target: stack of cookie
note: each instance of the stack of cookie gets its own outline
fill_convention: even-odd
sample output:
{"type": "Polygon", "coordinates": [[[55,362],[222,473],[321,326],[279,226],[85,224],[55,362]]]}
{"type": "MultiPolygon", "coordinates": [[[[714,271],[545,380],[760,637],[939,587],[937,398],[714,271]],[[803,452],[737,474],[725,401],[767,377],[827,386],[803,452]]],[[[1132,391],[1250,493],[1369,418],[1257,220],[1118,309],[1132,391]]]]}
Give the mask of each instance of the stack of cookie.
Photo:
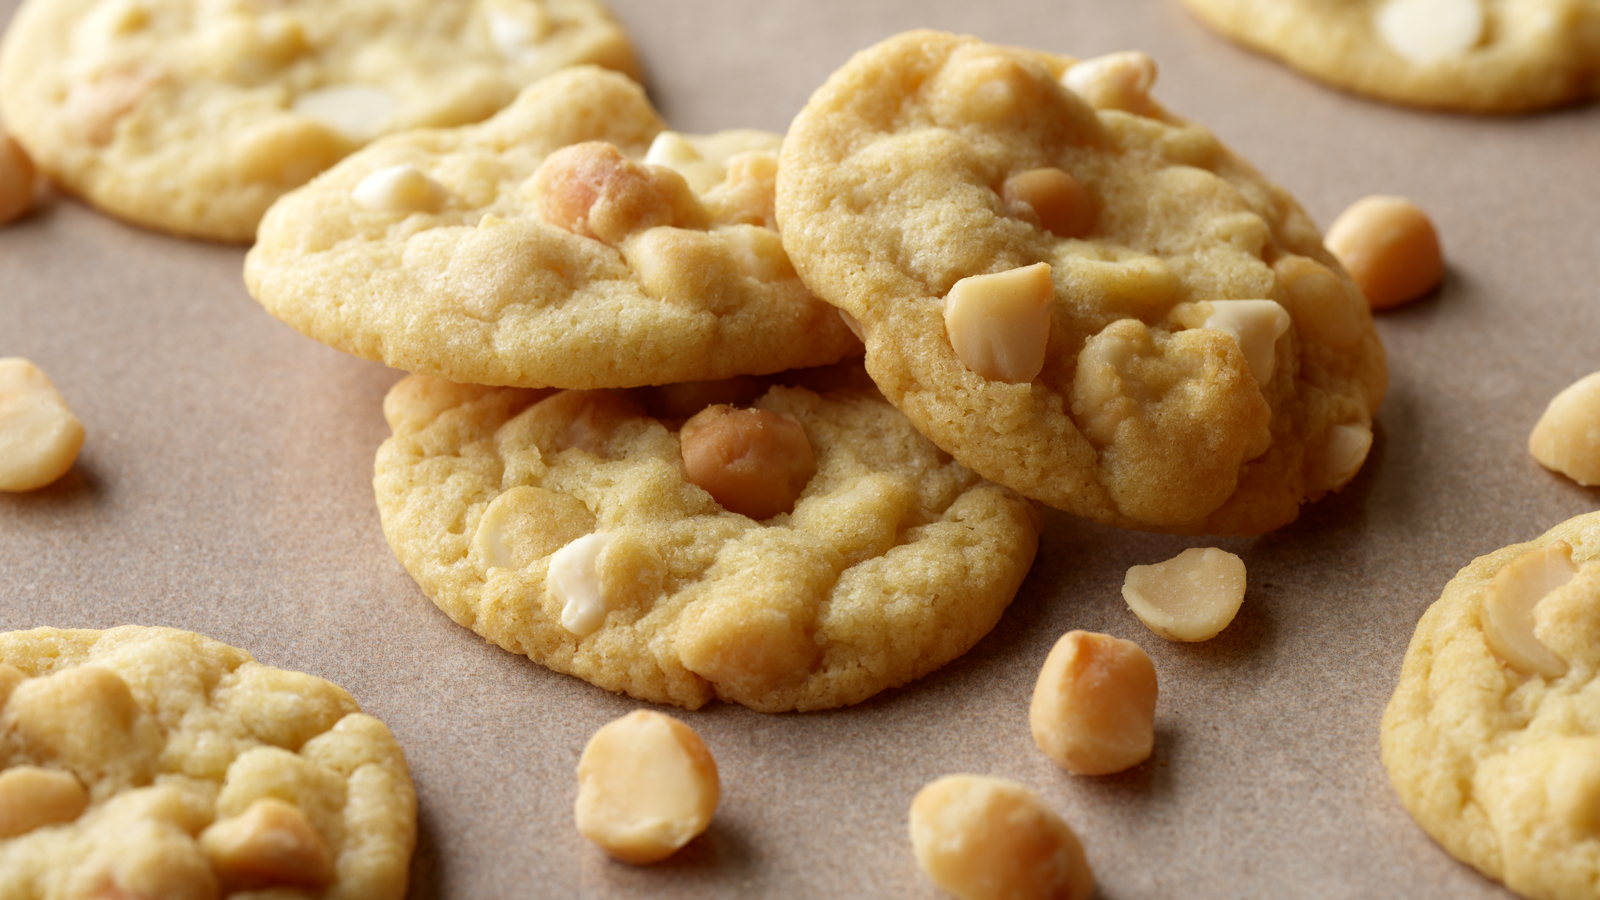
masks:
{"type": "Polygon", "coordinates": [[[385,531],[400,560],[444,611],[503,647],[615,691],[694,708],[715,697],[770,711],[837,707],[922,675],[965,651],[993,626],[1032,562],[1040,517],[1026,497],[1116,526],[1183,533],[1257,534],[1293,520],[1300,504],[1346,484],[1365,458],[1386,374],[1366,304],[1297,205],[1199,127],[1168,114],[1149,95],[1155,68],[1142,53],[1079,61],[918,31],[861,52],[818,91],[786,137],[747,131],[688,137],[668,130],[629,78],[589,66],[567,69],[536,84],[482,125],[402,133],[375,142],[277,203],[265,217],[244,273],[252,294],[272,313],[327,344],[413,372],[385,402],[394,435],[380,451],[375,482],[385,531]],[[860,353],[874,384],[833,363],[860,353]]]}

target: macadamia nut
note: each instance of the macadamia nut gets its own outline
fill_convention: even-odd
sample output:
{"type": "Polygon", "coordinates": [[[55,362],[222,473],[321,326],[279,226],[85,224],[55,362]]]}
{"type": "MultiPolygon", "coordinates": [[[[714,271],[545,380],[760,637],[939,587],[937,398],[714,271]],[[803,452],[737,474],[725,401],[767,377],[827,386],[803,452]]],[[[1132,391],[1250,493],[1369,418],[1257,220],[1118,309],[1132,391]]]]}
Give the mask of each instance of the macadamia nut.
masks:
{"type": "Polygon", "coordinates": [[[399,100],[392,94],[382,89],[364,85],[334,85],[312,90],[297,96],[292,106],[294,112],[320,123],[351,140],[363,142],[371,140],[384,130],[399,107],[399,100]]]}
{"type": "Polygon", "coordinates": [[[42,826],[73,822],[89,805],[87,789],[69,772],[20,765],[0,771],[0,839],[18,836],[42,826]]]}
{"type": "Polygon", "coordinates": [[[685,422],[679,434],[686,479],[707,491],[724,508],[760,521],[793,510],[794,504],[817,469],[813,450],[803,429],[798,424],[770,411],[759,409],[738,410],[724,405],[709,406],[685,422]]]}
{"type": "Polygon", "coordinates": [[[1572,546],[1565,541],[1556,541],[1541,548],[1529,551],[1515,558],[1497,573],[1485,591],[1480,616],[1486,639],[1492,651],[1509,665],[1526,674],[1537,674],[1549,678],[1559,677],[1567,671],[1569,665],[1542,643],[1535,634],[1535,609],[1544,598],[1573,579],[1578,570],[1571,558],[1572,546]]]}
{"type": "Polygon", "coordinates": [[[1129,769],[1150,757],[1154,742],[1154,715],[1158,691],[1154,662],[1136,643],[1102,634],[1073,630],[1057,641],[1041,669],[1030,704],[1029,719],[1034,740],[1045,754],[1068,771],[1085,775],[1109,774],[1129,769]]]}
{"type": "Polygon", "coordinates": [[[707,214],[680,173],[666,167],[636,163],[622,154],[615,146],[602,142],[586,142],[562,148],[546,158],[529,183],[539,212],[546,222],[581,236],[594,238],[616,247],[632,235],[657,226],[702,227],[708,224],[707,214]]]}
{"type": "Polygon", "coordinates": [[[612,856],[629,863],[646,864],[665,859],[708,828],[720,798],[720,784],[715,762],[703,741],[685,723],[656,711],[638,710],[606,724],[594,734],[586,746],[578,766],[579,795],[574,808],[578,830],[612,856]]]}
{"type": "Polygon", "coordinates": [[[1529,437],[1529,451],[1541,465],[1560,473],[1585,486],[1600,484],[1600,371],[1580,379],[1556,395],[1539,419],[1529,437]]]}
{"type": "Polygon", "coordinates": [[[1328,229],[1324,244],[1347,270],[1375,310],[1391,308],[1422,297],[1431,291],[1442,281],[1444,269],[1442,250],[1433,224],[1419,208],[1404,198],[1374,195],[1361,199],[1345,210],[1328,229]]]}
{"type": "Polygon", "coordinates": [[[1013,175],[1004,182],[1001,195],[1008,212],[1034,221],[1061,238],[1081,238],[1093,228],[1096,216],[1094,205],[1086,189],[1073,176],[1061,169],[1051,167],[1029,170],[1013,175]]]}
{"type": "Polygon", "coordinates": [[[1079,840],[1071,828],[1030,789],[1006,779],[969,775],[949,775],[926,785],[914,798],[909,813],[911,842],[920,867],[941,887],[963,900],[1086,900],[1094,893],[1094,878],[1079,840]]]}
{"type": "Polygon", "coordinates": [[[1193,642],[1211,639],[1231,623],[1242,603],[1246,585],[1246,569],[1240,557],[1216,548],[1192,548],[1163,563],[1129,567],[1122,591],[1125,601],[1139,619],[1154,632],[1170,640],[1193,642]]]}
{"type": "Polygon", "coordinates": [[[44,372],[28,360],[17,358],[0,359],[0,491],[29,491],[44,487],[60,478],[72,467],[84,441],[84,428],[44,372]]]}
{"type": "Polygon", "coordinates": [[[30,157],[16,141],[0,127],[0,226],[20,218],[32,208],[36,191],[36,172],[30,157]]]}
{"type": "Polygon", "coordinates": [[[199,836],[200,844],[225,886],[231,890],[264,888],[280,886],[322,889],[333,883],[337,873],[333,857],[324,839],[297,806],[280,799],[267,797],[256,800],[241,815],[216,821],[199,836]]]}
{"type": "Polygon", "coordinates": [[[1080,96],[1094,108],[1124,111],[1147,116],[1153,111],[1149,93],[1157,80],[1157,68],[1153,59],[1145,53],[1134,51],[1124,51],[1084,60],[1068,68],[1062,76],[1062,83],[1080,96]]]}
{"type": "Polygon", "coordinates": [[[961,363],[983,378],[1017,384],[1031,382],[1043,369],[1054,300],[1054,288],[1048,263],[1039,263],[1005,272],[967,277],[955,282],[947,296],[943,318],[951,345],[961,363]]]}

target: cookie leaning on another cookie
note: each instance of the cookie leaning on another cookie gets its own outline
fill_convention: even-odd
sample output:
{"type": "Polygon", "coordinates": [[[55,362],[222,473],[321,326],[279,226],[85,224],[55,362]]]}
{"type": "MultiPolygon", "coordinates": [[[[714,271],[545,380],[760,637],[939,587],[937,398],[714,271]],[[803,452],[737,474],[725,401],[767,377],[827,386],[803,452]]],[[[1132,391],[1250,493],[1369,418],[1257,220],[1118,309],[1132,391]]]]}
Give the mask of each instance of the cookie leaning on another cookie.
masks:
{"type": "Polygon", "coordinates": [[[940,446],[983,475],[1058,508],[1117,526],[1185,533],[1260,533],[1295,519],[1300,504],[1343,486],[1357,473],[1372,442],[1371,422],[1386,387],[1385,360],[1364,298],[1322,246],[1320,234],[1291,198],[1220,144],[1208,130],[1166,113],[1149,95],[1155,65],[1143,54],[1125,53],[1083,62],[935,32],[913,32],[864,50],[828,79],[795,120],[781,154],[777,209],[785,247],[809,288],[854,317],[865,336],[868,369],[886,396],[940,446]]]}
{"type": "Polygon", "coordinates": [[[564,388],[627,387],[722,378],[832,363],[861,349],[831,307],[809,294],[784,254],[771,212],[779,135],[738,130],[699,138],[667,132],[638,85],[618,74],[577,66],[531,86],[513,105],[482,125],[393,136],[365,149],[273,207],[246,262],[245,282],[263,306],[304,333],[346,352],[461,383],[564,388]]]}
{"type": "Polygon", "coordinates": [[[1419,824],[1450,853],[1531,900],[1571,900],[1600,898],[1600,675],[1600,514],[1587,514],[1562,523],[1534,541],[1511,546],[1476,559],[1455,576],[1419,621],[1381,727],[1382,758],[1401,801],[1419,824]]]}
{"type": "Polygon", "coordinates": [[[247,653],[189,632],[130,626],[103,631],[40,629],[0,634],[0,875],[0,894],[19,900],[114,898],[209,900],[242,891],[269,891],[272,897],[353,900],[399,900],[405,893],[416,822],[415,794],[402,752],[384,724],[362,713],[347,691],[316,677],[259,665],[247,653]]]}
{"type": "Polygon", "coordinates": [[[694,709],[717,697],[764,711],[820,709],[849,704],[926,674],[964,652],[994,626],[1032,563],[1040,521],[1032,503],[952,462],[875,393],[772,388],[754,406],[799,427],[815,467],[792,508],[760,521],[728,510],[686,476],[677,422],[657,420],[621,391],[549,392],[463,386],[413,375],[392,388],[384,409],[395,434],[378,451],[375,485],[384,531],[399,559],[429,597],[456,621],[503,647],[604,688],[694,709]]]}
{"type": "Polygon", "coordinates": [[[1404,104],[1480,113],[1526,112],[1600,97],[1600,3],[1595,0],[1246,0],[1184,0],[1194,13],[1217,31],[1321,81],[1357,93],[1404,104]]]}
{"type": "Polygon", "coordinates": [[[597,0],[326,0],[302,5],[270,2],[207,3],[200,0],[29,0],[15,13],[0,51],[0,109],[12,132],[49,176],[109,213],[142,225],[193,237],[234,242],[252,241],[261,216],[274,200],[378,135],[414,127],[447,126],[482,120],[512,100],[522,87],[569,64],[596,63],[637,75],[638,65],[626,36],[597,0]]]}

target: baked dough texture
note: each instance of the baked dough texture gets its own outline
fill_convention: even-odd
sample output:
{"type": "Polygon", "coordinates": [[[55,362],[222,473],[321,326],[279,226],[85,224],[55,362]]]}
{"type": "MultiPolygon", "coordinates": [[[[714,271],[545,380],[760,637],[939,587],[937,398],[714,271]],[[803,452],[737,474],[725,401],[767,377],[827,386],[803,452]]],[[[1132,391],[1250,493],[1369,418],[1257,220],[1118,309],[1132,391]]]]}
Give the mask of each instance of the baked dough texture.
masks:
{"type": "MultiPolygon", "coordinates": [[[[399,900],[405,893],[416,822],[415,794],[402,751],[384,724],[361,713],[348,692],[320,678],[257,664],[248,653],[187,631],[126,625],[105,631],[40,629],[0,634],[0,826],[14,833],[19,816],[53,820],[0,838],[0,895],[13,900],[101,900],[136,897],[169,900],[213,900],[222,896],[367,900],[399,900]],[[275,806],[283,818],[309,825],[332,865],[331,881],[278,878],[294,866],[248,871],[252,856],[271,859],[273,854],[235,853],[241,822],[248,823],[260,806],[275,806]],[[87,793],[87,808],[53,816],[39,812],[46,804],[17,786],[30,775],[81,786],[87,793]],[[214,863],[215,851],[234,863],[214,863]]],[[[280,829],[254,845],[258,851],[276,841],[280,859],[296,855],[280,829]]]]}
{"type": "Polygon", "coordinates": [[[744,129],[699,138],[668,133],[637,83],[594,67],[575,67],[530,86],[513,105],[483,125],[398,135],[370,146],[279,203],[263,222],[259,241],[246,258],[245,279],[252,293],[269,311],[308,335],[345,351],[411,372],[474,384],[591,389],[708,380],[829,364],[862,349],[832,308],[809,293],[783,253],[772,210],[779,135],[744,129]],[[588,218],[605,238],[581,234],[546,217],[548,199],[546,159],[563,149],[583,151],[636,180],[637,190],[588,218]],[[441,196],[436,212],[365,209],[354,196],[370,176],[407,165],[431,179],[441,196]],[[640,165],[653,146],[670,149],[671,166],[640,165]]]}
{"type": "Polygon", "coordinates": [[[1570,519],[1532,542],[1507,547],[1477,559],[1460,571],[1419,621],[1382,722],[1382,758],[1399,797],[1418,823],[1449,852],[1529,900],[1591,900],[1600,896],[1600,513],[1570,519]],[[1521,671],[1495,654],[1485,635],[1483,604],[1492,580],[1515,559],[1561,540],[1569,543],[1578,574],[1539,601],[1533,612],[1534,636],[1568,667],[1557,678],[1521,671]]]}
{"type": "Polygon", "coordinates": [[[275,199],[378,135],[400,130],[481,121],[511,101],[522,87],[565,66],[590,62],[638,75],[638,66],[626,35],[596,0],[323,0],[293,3],[263,0],[28,0],[17,10],[0,49],[0,111],[13,134],[47,175],[107,212],[135,223],[188,236],[232,242],[253,240],[260,217],[275,199]]]}
{"type": "Polygon", "coordinates": [[[952,462],[874,392],[772,387],[754,405],[800,424],[816,457],[816,470],[792,510],[759,522],[725,509],[685,477],[675,420],[657,420],[621,391],[557,392],[465,386],[414,375],[393,387],[384,408],[394,434],[378,451],[375,488],[384,531],[399,559],[429,597],[454,620],[506,649],[609,690],[693,709],[715,698],[770,712],[848,705],[928,673],[967,650],[992,628],[1022,582],[1035,554],[1040,517],[1032,503],[952,462]],[[582,638],[563,625],[564,601],[550,589],[552,557],[601,532],[609,538],[593,565],[608,612],[582,638]]]}
{"type": "Polygon", "coordinates": [[[901,35],[859,53],[820,87],[794,122],[781,153],[777,208],[785,247],[808,287],[855,317],[865,333],[868,369],[886,397],[940,446],[983,475],[1058,508],[1116,526],[1179,533],[1258,534],[1293,520],[1301,503],[1337,489],[1355,475],[1371,443],[1371,421],[1387,385],[1384,355],[1363,296],[1323,246],[1317,229],[1292,198],[1224,147],[1208,130],[1165,112],[1143,89],[1154,68],[1140,53],[1083,62],[925,30],[901,35]],[[945,298],[958,280],[1048,262],[1054,292],[1044,369],[1029,383],[989,380],[968,369],[954,351],[944,322],[945,298]],[[1093,225],[1080,237],[1061,237],[1002,194],[1011,175],[1051,168],[1070,174],[1091,198],[1093,225]],[[1261,345],[1271,376],[1259,385],[1239,339],[1209,325],[1218,300],[1275,300],[1293,322],[1282,336],[1261,345]],[[1097,109],[1063,85],[1086,70],[1097,109]]]}
{"type": "MultiPolygon", "coordinates": [[[[1465,0],[1467,6],[1476,8],[1481,26],[1466,48],[1436,56],[1407,55],[1386,38],[1378,20],[1397,0],[1184,0],[1197,17],[1222,34],[1328,84],[1357,93],[1402,104],[1477,113],[1518,113],[1589,100],[1600,95],[1600,0],[1465,0]]],[[[1439,15],[1418,15],[1418,27],[1439,28],[1439,15]]],[[[1427,4],[1409,1],[1419,9],[1427,4]]]]}

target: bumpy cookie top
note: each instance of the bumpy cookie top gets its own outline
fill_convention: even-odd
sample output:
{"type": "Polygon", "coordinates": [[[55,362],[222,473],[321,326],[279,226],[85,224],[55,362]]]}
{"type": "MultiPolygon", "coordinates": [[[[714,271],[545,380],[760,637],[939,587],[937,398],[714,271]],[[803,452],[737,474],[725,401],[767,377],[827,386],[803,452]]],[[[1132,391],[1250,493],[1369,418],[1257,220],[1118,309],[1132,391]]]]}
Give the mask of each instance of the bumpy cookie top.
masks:
{"type": "Polygon", "coordinates": [[[415,372],[475,384],[570,388],[624,387],[723,378],[833,362],[861,348],[830,307],[807,292],[783,252],[772,210],[778,136],[754,130],[686,138],[664,128],[636,83],[598,68],[575,67],[529,87],[514,104],[483,125],[399,135],[372,145],[282,201],[268,214],[246,263],[246,282],[265,308],[307,334],[348,352],[415,372]]]}
{"type": "Polygon", "coordinates": [[[404,895],[416,823],[414,790],[402,752],[383,723],[360,713],[350,694],[322,679],[256,664],[247,653],[189,632],[129,626],[105,631],[35,630],[0,634],[0,884],[0,895],[22,900],[208,900],[245,891],[256,897],[397,900],[404,895]]]}
{"type": "Polygon", "coordinates": [[[1508,547],[1475,560],[1455,576],[1419,622],[1382,724],[1382,758],[1401,800],[1423,828],[1452,854],[1532,900],[1571,900],[1600,897],[1600,665],[1600,514],[1587,514],[1565,522],[1534,541],[1508,547]]]}
{"type": "Polygon", "coordinates": [[[509,102],[523,86],[568,64],[595,63],[637,74],[637,64],[626,36],[596,0],[28,0],[9,25],[0,62],[0,106],[8,127],[49,175],[105,210],[138,223],[195,237],[242,242],[252,240],[262,214],[274,200],[379,134],[416,127],[454,125],[482,120],[509,102]]]}
{"type": "Polygon", "coordinates": [[[1168,114],[1148,95],[1155,67],[1144,54],[1128,53],[1082,62],[931,32],[914,32],[864,50],[831,77],[795,120],[781,153],[777,209],[785,246],[808,286],[858,320],[868,348],[867,367],[885,395],[941,446],[977,472],[1061,509],[1120,526],[1173,532],[1258,533],[1293,520],[1300,503],[1346,484],[1363,462],[1371,441],[1371,419],[1387,384],[1384,359],[1366,304],[1295,201],[1222,146],[1208,130],[1168,114]]]}
{"type": "Polygon", "coordinates": [[[716,697],[769,712],[846,705],[923,675],[961,654],[992,628],[1018,588],[1035,553],[1039,515],[1028,501],[952,462],[875,393],[773,387],[749,411],[712,406],[682,424],[649,416],[635,395],[606,391],[556,393],[463,386],[413,375],[392,389],[384,408],[394,433],[377,454],[375,486],[385,533],[403,565],[450,617],[507,649],[610,690],[694,709],[716,697]],[[756,494],[750,484],[727,486],[752,470],[779,484],[777,503],[754,510],[737,501],[756,494]],[[799,435],[772,452],[759,430],[799,435]],[[743,506],[760,520],[727,508],[743,506]]]}
{"type": "Polygon", "coordinates": [[[1600,97],[1600,0],[1185,0],[1195,14],[1222,33],[1325,82],[1366,95],[1406,104],[1477,112],[1521,112],[1600,97]]]}

